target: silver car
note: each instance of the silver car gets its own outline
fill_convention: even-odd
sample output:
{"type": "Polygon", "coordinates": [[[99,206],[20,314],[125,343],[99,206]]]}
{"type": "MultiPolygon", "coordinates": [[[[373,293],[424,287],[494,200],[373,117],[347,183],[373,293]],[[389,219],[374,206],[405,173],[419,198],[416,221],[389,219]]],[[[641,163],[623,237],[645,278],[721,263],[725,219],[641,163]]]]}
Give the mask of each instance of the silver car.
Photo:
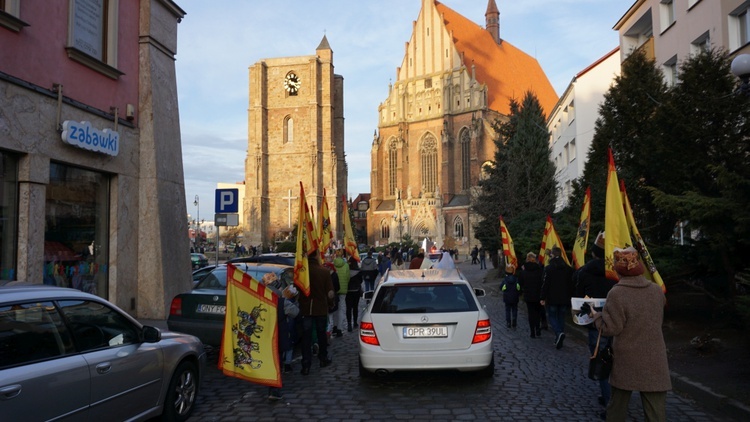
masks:
{"type": "Polygon", "coordinates": [[[144,420],[161,415],[165,420],[184,421],[189,417],[194,407],[206,358],[202,343],[193,336],[161,331],[155,327],[144,326],[124,312],[104,299],[77,290],[39,285],[0,286],[0,412],[2,420],[144,420]]]}
{"type": "Polygon", "coordinates": [[[373,296],[360,321],[359,361],[360,376],[365,376],[373,374],[384,375],[395,371],[440,370],[476,371],[490,378],[494,373],[494,361],[492,345],[492,334],[489,316],[478,301],[477,296],[484,296],[484,289],[474,289],[458,269],[431,269],[427,270],[396,270],[387,272],[373,293],[365,293],[373,296]]]}

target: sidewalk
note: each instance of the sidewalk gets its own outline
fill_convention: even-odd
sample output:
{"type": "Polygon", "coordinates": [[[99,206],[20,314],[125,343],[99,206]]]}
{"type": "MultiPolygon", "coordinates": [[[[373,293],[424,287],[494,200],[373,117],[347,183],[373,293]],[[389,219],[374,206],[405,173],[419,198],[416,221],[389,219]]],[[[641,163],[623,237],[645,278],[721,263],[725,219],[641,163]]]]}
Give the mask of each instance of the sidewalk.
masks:
{"type": "MultiPolygon", "coordinates": [[[[706,385],[696,379],[692,379],[690,373],[680,374],[670,370],[673,390],[681,395],[686,396],[706,407],[738,420],[750,420],[750,398],[745,398],[749,402],[743,402],[739,400],[716,392],[717,386],[706,385]]],[[[478,265],[471,265],[469,261],[459,262],[457,266],[471,280],[482,280],[476,286],[486,288],[488,294],[500,296],[499,285],[501,281],[498,277],[498,270],[491,269],[487,270],[478,270],[478,265]]],[[[570,319],[566,327],[568,333],[586,343],[588,337],[587,328],[574,324],[570,319]]],[[[524,307],[519,307],[520,314],[524,307]]],[[[742,363],[737,362],[740,366],[742,363]]]]}

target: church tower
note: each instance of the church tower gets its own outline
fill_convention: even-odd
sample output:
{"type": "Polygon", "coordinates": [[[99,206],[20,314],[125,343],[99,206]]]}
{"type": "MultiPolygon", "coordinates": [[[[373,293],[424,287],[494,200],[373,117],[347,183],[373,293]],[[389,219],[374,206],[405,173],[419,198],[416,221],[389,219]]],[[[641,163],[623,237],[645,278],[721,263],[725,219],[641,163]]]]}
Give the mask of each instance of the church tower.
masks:
{"type": "Polygon", "coordinates": [[[343,77],[334,73],[333,52],[325,35],[313,55],[264,59],[249,67],[248,147],[245,165],[245,244],[269,246],[288,239],[298,221],[300,181],[304,187],[307,203],[317,218],[324,191],[336,240],[342,238],[340,214],[342,207],[340,198],[347,196],[347,169],[344,152],[343,77]]]}
{"type": "Polygon", "coordinates": [[[500,14],[496,4],[495,0],[488,0],[488,4],[487,9],[485,14],[486,22],[486,29],[492,36],[496,43],[500,44],[501,40],[500,36],[499,17],[500,14]]]}

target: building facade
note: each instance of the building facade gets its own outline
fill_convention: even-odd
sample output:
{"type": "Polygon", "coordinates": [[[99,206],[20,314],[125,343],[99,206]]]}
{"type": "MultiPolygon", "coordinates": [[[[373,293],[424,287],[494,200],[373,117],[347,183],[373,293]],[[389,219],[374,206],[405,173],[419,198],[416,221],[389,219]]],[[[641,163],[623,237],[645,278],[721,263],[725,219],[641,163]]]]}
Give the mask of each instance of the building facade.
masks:
{"type": "Polygon", "coordinates": [[[0,225],[0,278],[4,281],[20,281],[77,288],[106,298],[139,318],[165,319],[172,296],[190,287],[185,200],[175,70],[177,24],[185,14],[172,0],[109,1],[73,0],[49,2],[27,2],[8,0],[0,2],[0,225]]]}
{"type": "Polygon", "coordinates": [[[291,239],[298,220],[300,182],[304,187],[306,200],[316,217],[324,195],[330,212],[331,223],[337,240],[342,238],[340,214],[343,208],[342,200],[347,197],[347,170],[344,147],[343,77],[334,73],[333,52],[325,35],[316,50],[315,55],[265,59],[250,66],[249,73],[248,145],[245,167],[245,190],[244,219],[247,225],[244,238],[246,244],[269,246],[273,243],[291,239]]]}
{"type": "Polygon", "coordinates": [[[488,0],[483,28],[438,1],[422,0],[422,7],[413,29],[401,66],[396,69],[396,82],[389,86],[389,97],[378,107],[379,121],[371,152],[371,195],[368,216],[368,243],[375,246],[397,242],[406,234],[417,240],[428,238],[439,247],[456,248],[465,253],[476,243],[472,227],[476,222],[470,210],[472,192],[482,175],[482,167],[494,159],[495,139],[492,123],[509,115],[511,97],[520,101],[526,91],[534,92],[547,114],[551,111],[558,97],[538,62],[532,57],[500,38],[500,15],[495,0],[488,0]]]}
{"type": "Polygon", "coordinates": [[[615,77],[620,76],[620,48],[616,48],[574,76],[570,83],[548,117],[547,127],[550,134],[550,144],[556,171],[555,175],[558,188],[556,212],[566,207],[571,193],[573,181],[582,176],[589,149],[595,133],[595,123],[599,116],[599,107],[604,100],[604,96],[613,84],[615,77]]]}

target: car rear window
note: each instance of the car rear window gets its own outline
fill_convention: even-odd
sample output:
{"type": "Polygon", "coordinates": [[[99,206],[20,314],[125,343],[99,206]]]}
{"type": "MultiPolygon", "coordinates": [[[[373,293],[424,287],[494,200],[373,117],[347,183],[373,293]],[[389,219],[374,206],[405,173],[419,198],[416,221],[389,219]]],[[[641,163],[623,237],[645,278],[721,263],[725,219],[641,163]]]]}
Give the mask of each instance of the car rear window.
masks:
{"type": "Polygon", "coordinates": [[[370,313],[417,313],[432,312],[436,313],[447,312],[469,312],[478,310],[476,303],[471,294],[467,285],[463,284],[406,284],[382,285],[375,299],[370,313]]]}

